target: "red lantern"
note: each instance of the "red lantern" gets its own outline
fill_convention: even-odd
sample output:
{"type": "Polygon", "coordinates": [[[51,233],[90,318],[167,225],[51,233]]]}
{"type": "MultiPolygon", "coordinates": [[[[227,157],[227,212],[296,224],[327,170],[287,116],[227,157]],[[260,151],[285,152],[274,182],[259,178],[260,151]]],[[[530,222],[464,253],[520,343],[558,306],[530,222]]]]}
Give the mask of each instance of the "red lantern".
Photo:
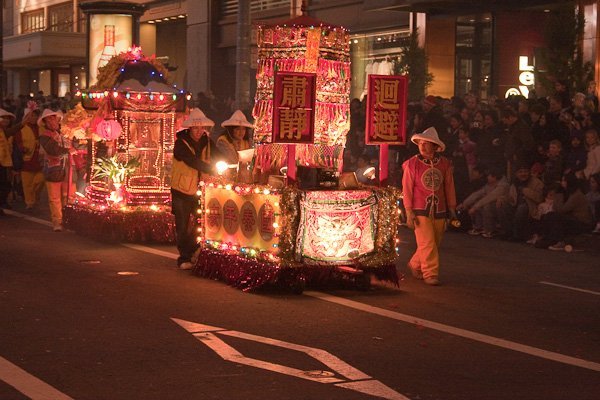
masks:
{"type": "Polygon", "coordinates": [[[96,133],[102,138],[106,140],[115,140],[121,135],[122,131],[122,127],[119,122],[113,119],[107,119],[109,120],[104,120],[99,123],[96,128],[96,133]]]}

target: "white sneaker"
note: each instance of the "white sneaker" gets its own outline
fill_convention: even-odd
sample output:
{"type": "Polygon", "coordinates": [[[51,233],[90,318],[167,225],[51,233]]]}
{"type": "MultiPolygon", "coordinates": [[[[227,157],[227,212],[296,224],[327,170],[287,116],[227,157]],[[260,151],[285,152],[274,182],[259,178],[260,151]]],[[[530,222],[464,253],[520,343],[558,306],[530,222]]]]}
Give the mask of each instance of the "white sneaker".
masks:
{"type": "Polygon", "coordinates": [[[53,231],[56,232],[62,232],[63,230],[63,229],[62,225],[56,225],[53,227],[53,231]]]}
{"type": "Polygon", "coordinates": [[[565,249],[565,242],[561,241],[556,243],[555,244],[548,247],[549,250],[558,251],[564,251],[565,249]]]}
{"type": "Polygon", "coordinates": [[[185,262],[179,265],[179,267],[180,269],[185,270],[189,270],[193,268],[193,264],[190,262],[185,262]]]}

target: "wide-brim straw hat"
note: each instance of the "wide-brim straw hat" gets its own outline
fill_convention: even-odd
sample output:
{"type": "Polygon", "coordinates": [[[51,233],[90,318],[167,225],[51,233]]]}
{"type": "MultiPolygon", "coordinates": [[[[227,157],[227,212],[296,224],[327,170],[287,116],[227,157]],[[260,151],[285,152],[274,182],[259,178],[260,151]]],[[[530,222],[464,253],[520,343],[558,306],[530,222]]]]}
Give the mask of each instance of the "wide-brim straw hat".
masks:
{"type": "Polygon", "coordinates": [[[38,125],[41,125],[44,119],[50,116],[51,116],[55,115],[60,121],[63,117],[63,113],[60,111],[56,111],[46,108],[42,113],[38,119],[37,122],[38,125]]]}
{"type": "Polygon", "coordinates": [[[444,143],[440,140],[437,132],[434,127],[430,127],[426,129],[426,130],[419,134],[415,134],[411,137],[411,141],[417,145],[417,140],[422,140],[434,143],[434,144],[438,145],[437,152],[443,152],[446,147],[444,143]]]}
{"type": "Polygon", "coordinates": [[[14,119],[17,117],[14,114],[7,111],[1,108],[0,109],[0,118],[5,117],[9,117],[14,119]]]}
{"type": "Polygon", "coordinates": [[[241,110],[236,110],[229,119],[221,123],[222,128],[223,127],[234,126],[240,126],[253,129],[253,124],[248,121],[246,117],[241,110]]]}
{"type": "Polygon", "coordinates": [[[205,115],[203,111],[198,108],[193,108],[187,118],[182,122],[182,127],[187,128],[194,126],[214,127],[215,123],[205,115]]]}

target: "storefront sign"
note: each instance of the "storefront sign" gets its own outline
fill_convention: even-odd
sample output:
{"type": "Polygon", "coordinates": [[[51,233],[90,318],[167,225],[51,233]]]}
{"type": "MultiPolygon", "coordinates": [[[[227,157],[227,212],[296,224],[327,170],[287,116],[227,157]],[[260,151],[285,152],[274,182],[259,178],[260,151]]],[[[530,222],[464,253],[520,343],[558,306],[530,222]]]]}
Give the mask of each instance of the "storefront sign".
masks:
{"type": "Polygon", "coordinates": [[[125,51],[132,46],[133,18],[131,15],[118,14],[92,14],[90,17],[89,40],[89,77],[88,84],[92,85],[96,83],[98,73],[98,69],[106,65],[113,56],[125,51]]]}
{"type": "Polygon", "coordinates": [[[533,65],[529,65],[529,58],[526,56],[519,56],[519,81],[520,85],[516,88],[509,88],[505,94],[505,98],[507,98],[514,95],[519,96],[521,95],[528,99],[529,94],[529,88],[535,84],[534,67],[533,65]]]}
{"type": "Polygon", "coordinates": [[[239,194],[234,191],[223,188],[205,188],[205,239],[227,243],[233,246],[261,249],[276,254],[278,239],[276,235],[277,217],[276,211],[278,207],[279,196],[261,193],[239,194]]]}
{"type": "Polygon", "coordinates": [[[394,75],[368,75],[367,119],[365,135],[367,144],[405,144],[405,129],[407,97],[407,77],[394,75]]]}
{"type": "Polygon", "coordinates": [[[306,73],[278,72],[275,76],[273,114],[273,143],[302,144],[313,144],[314,136],[315,96],[315,90],[316,74],[306,73]]]}

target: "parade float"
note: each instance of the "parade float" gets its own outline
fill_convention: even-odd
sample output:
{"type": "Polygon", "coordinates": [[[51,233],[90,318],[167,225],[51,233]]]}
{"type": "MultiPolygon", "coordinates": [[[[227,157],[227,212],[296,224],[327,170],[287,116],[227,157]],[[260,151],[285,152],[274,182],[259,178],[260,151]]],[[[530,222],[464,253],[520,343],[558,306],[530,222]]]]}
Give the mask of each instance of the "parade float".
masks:
{"type": "Polygon", "coordinates": [[[100,68],[97,83],[88,90],[78,92],[83,108],[78,107],[66,114],[64,128],[68,135],[85,133],[90,142],[88,158],[89,182],[83,195],[79,195],[64,209],[64,223],[66,227],[80,233],[104,240],[147,242],[174,242],[175,236],[174,218],[170,212],[170,174],[176,127],[185,109],[189,94],[167,83],[167,70],[156,58],[144,56],[138,46],[109,59],[106,65],[100,68]]]}
{"type": "MultiPolygon", "coordinates": [[[[251,290],[275,283],[299,292],[308,284],[325,282],[340,276],[349,277],[352,282],[368,285],[372,277],[398,284],[399,279],[395,266],[399,213],[397,189],[383,185],[360,186],[353,175],[341,174],[346,135],[349,129],[349,104],[350,82],[349,35],[345,28],[328,25],[305,15],[279,24],[258,24],[258,48],[257,87],[254,108],[254,147],[252,161],[254,183],[248,184],[224,176],[199,182],[198,234],[199,252],[195,267],[196,274],[226,282],[243,290],[251,290]]],[[[378,96],[389,100],[374,103],[371,112],[383,111],[372,122],[381,135],[386,130],[402,131],[396,114],[385,110],[391,105],[390,86],[378,96]],[[391,117],[396,119],[396,125],[388,123],[391,117]]],[[[401,90],[396,86],[396,101],[401,90]]],[[[381,82],[372,90],[382,89],[381,82]]]]}

